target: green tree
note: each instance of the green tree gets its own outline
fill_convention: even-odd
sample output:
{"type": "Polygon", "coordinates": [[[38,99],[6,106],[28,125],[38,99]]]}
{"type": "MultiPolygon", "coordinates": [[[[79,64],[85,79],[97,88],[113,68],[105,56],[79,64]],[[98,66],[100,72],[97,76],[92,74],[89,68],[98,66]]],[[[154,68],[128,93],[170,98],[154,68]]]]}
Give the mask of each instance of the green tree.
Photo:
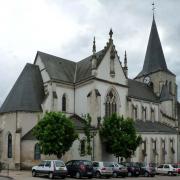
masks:
{"type": "Polygon", "coordinates": [[[129,118],[125,119],[124,120],[123,116],[120,117],[115,114],[114,113],[111,117],[107,118],[105,118],[101,128],[100,130],[100,134],[102,138],[106,148],[107,152],[108,152],[115,155],[119,160],[119,157],[130,158],[135,151],[138,146],[140,145],[141,141],[141,136],[138,136],[135,129],[134,125],[133,120],[129,118]]]}
{"type": "Polygon", "coordinates": [[[88,113],[85,119],[84,133],[86,137],[86,143],[87,141],[86,150],[86,154],[88,155],[92,155],[92,151],[91,140],[93,138],[93,134],[91,132],[92,127],[91,126],[91,118],[89,114],[88,113]]]}
{"type": "Polygon", "coordinates": [[[62,113],[58,112],[47,112],[45,115],[38,123],[34,128],[33,133],[38,140],[41,148],[41,152],[46,155],[55,155],[59,158],[61,158],[64,153],[69,150],[73,143],[78,137],[78,135],[76,134],[74,125],[71,120],[62,113]]]}

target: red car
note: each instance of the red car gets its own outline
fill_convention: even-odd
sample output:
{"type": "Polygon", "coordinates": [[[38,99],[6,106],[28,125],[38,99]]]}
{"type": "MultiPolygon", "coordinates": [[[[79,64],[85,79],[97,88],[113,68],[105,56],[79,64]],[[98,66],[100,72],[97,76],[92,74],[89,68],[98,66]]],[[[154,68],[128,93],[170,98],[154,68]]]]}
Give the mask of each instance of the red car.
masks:
{"type": "Polygon", "coordinates": [[[177,173],[180,174],[180,163],[176,164],[174,165],[176,165],[177,173]]]}

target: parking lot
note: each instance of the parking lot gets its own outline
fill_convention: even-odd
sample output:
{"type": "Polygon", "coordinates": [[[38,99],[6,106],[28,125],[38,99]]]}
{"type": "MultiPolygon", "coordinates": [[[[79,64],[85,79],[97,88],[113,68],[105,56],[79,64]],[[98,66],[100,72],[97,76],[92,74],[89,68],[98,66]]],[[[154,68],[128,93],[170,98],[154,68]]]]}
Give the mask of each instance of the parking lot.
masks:
{"type": "MultiPolygon", "coordinates": [[[[14,178],[16,180],[44,180],[42,179],[46,180],[49,178],[47,177],[32,177],[31,172],[32,171],[10,171],[9,174],[9,176],[14,178]]],[[[145,179],[152,180],[150,179],[159,180],[179,180],[180,178],[180,176],[163,176],[157,175],[159,176],[145,178],[146,177],[134,177],[118,178],[110,178],[113,180],[117,180],[121,179],[122,180],[122,179],[131,180],[135,179],[142,180],[147,180],[145,179]]],[[[7,172],[3,171],[5,172],[1,172],[0,175],[7,175],[7,172]]],[[[75,180],[75,177],[74,179],[72,178],[67,177],[66,180],[75,180]]],[[[0,180],[6,180],[6,178],[0,177],[0,180]]],[[[82,178],[85,179],[89,179],[87,178],[82,178]]],[[[102,178],[101,178],[102,180],[104,179],[102,178]]],[[[59,179],[61,178],[56,178],[59,179]]],[[[94,177],[93,179],[95,179],[94,177]]]]}

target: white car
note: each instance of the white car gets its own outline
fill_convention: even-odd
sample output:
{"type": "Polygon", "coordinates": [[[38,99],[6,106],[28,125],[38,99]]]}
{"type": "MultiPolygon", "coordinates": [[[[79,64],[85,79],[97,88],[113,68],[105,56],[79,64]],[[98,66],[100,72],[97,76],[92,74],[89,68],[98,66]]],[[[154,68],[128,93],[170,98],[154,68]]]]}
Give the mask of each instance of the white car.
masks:
{"type": "Polygon", "coordinates": [[[40,175],[48,175],[50,179],[52,179],[56,176],[58,176],[64,178],[67,176],[67,169],[63,161],[59,160],[46,160],[42,161],[39,165],[35,166],[32,167],[32,176],[34,177],[40,175]]]}
{"type": "Polygon", "coordinates": [[[170,164],[163,164],[159,165],[156,169],[156,173],[159,174],[175,175],[177,175],[177,170],[174,165],[170,164]]]}

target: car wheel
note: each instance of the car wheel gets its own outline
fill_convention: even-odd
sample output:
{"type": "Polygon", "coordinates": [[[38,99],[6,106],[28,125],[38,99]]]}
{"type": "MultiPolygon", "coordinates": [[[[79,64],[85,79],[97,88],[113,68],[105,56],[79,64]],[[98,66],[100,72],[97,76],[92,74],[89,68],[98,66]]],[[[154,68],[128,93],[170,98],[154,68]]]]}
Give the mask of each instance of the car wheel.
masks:
{"type": "Polygon", "coordinates": [[[32,172],[32,176],[35,177],[36,177],[36,171],[34,169],[32,172]]]}
{"type": "Polygon", "coordinates": [[[149,173],[146,171],[144,174],[145,177],[149,177],[149,173]]]}
{"type": "Polygon", "coordinates": [[[53,177],[54,177],[52,172],[50,172],[49,175],[49,179],[53,179],[53,177]]]}
{"type": "Polygon", "coordinates": [[[101,176],[100,172],[98,170],[95,175],[97,177],[95,178],[100,178],[101,176]]]}
{"type": "Polygon", "coordinates": [[[132,172],[128,172],[128,177],[131,177],[132,176],[132,172]]]}
{"type": "Polygon", "coordinates": [[[75,179],[80,179],[81,177],[81,176],[80,172],[76,172],[75,177],[77,178],[75,179]]]}
{"type": "Polygon", "coordinates": [[[115,172],[113,172],[113,177],[116,178],[117,178],[117,173],[115,172]]]}
{"type": "Polygon", "coordinates": [[[168,175],[172,176],[174,174],[172,172],[168,172],[168,175]]]}

